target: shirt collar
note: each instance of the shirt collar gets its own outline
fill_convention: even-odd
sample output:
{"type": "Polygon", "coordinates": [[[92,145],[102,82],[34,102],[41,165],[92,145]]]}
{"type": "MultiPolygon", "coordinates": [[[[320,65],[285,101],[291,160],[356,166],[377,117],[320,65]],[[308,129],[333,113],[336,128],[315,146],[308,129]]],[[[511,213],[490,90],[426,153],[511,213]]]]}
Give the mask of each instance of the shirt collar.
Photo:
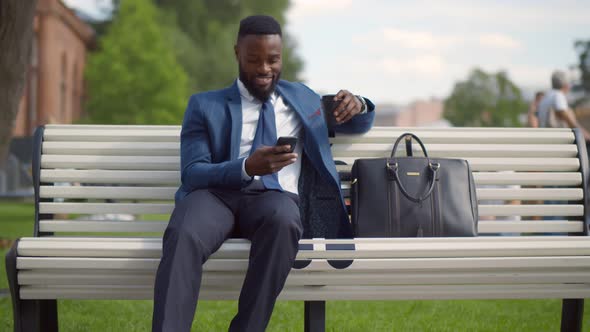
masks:
{"type": "MultiPolygon", "coordinates": [[[[253,96],[250,93],[245,86],[242,81],[238,78],[237,80],[237,84],[240,94],[242,98],[249,102],[258,104],[262,104],[262,102],[257,99],[253,96]]],[[[275,89],[275,91],[271,94],[270,99],[273,104],[275,103],[278,96],[275,89]]]]}

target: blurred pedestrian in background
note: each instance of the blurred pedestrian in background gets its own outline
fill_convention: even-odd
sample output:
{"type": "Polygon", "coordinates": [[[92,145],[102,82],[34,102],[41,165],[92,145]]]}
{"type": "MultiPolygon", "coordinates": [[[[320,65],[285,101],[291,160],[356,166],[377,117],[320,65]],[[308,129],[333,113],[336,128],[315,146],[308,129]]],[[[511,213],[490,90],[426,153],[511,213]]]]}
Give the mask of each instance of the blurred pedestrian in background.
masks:
{"type": "Polygon", "coordinates": [[[570,85],[568,81],[565,72],[559,71],[554,71],[551,77],[551,83],[552,89],[543,97],[538,106],[538,115],[539,127],[552,128],[579,128],[583,134],[586,141],[590,140],[590,133],[579,124],[573,111],[569,108],[566,96],[570,89],[570,85]]]}
{"type": "Polygon", "coordinates": [[[534,98],[529,107],[528,114],[527,119],[528,117],[528,126],[534,128],[535,128],[539,127],[538,114],[538,107],[540,102],[544,96],[545,94],[541,91],[537,91],[534,98]]]}

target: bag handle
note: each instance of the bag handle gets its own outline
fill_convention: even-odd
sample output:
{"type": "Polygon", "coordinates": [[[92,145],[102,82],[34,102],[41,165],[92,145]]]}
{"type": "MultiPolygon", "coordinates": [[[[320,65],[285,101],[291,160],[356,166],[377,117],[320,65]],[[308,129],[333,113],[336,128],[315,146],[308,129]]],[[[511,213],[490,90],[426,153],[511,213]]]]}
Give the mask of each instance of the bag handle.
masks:
{"type": "Polygon", "coordinates": [[[426,199],[432,194],[434,187],[436,179],[437,172],[440,167],[440,163],[432,163],[429,158],[426,150],[423,143],[416,135],[409,133],[404,133],[397,139],[395,143],[391,154],[391,158],[393,158],[399,144],[404,137],[408,137],[413,138],[419,143],[426,158],[431,172],[430,185],[428,189],[424,195],[418,197],[414,197],[407,192],[401,181],[399,177],[398,170],[398,164],[396,163],[391,164],[387,160],[386,166],[390,173],[398,183],[400,189],[405,196],[412,201],[416,203],[420,203],[426,199]]]}
{"type": "MultiPolygon", "coordinates": [[[[411,144],[411,140],[412,138],[416,140],[419,144],[424,154],[427,159],[429,158],[425,147],[422,141],[415,135],[411,133],[405,133],[401,135],[400,135],[395,142],[391,153],[390,158],[393,158],[402,139],[409,137],[410,139],[410,143],[405,143],[408,144],[406,145],[411,144]]],[[[408,153],[409,156],[411,156],[411,153],[408,153]]]]}
{"type": "Polygon", "coordinates": [[[412,157],[413,156],[412,145],[412,137],[410,136],[405,136],[405,140],[406,154],[408,157],[412,157]]]}
{"type": "Polygon", "coordinates": [[[398,171],[398,163],[389,164],[389,160],[386,164],[388,171],[392,174],[394,178],[398,183],[400,189],[405,196],[412,201],[416,203],[420,203],[426,199],[432,194],[435,184],[437,173],[440,167],[440,163],[433,163],[429,162],[429,169],[431,172],[430,185],[428,189],[424,195],[418,197],[414,197],[408,193],[399,178],[398,171]]]}

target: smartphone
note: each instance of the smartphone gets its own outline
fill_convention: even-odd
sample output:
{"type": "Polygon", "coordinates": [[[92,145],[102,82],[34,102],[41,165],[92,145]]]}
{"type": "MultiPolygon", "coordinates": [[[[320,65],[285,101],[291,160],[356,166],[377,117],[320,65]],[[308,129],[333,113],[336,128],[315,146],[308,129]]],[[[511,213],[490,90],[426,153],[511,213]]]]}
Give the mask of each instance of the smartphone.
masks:
{"type": "Polygon", "coordinates": [[[285,153],[292,153],[294,150],[297,143],[297,137],[289,136],[281,136],[283,137],[279,137],[276,144],[278,146],[286,145],[290,145],[290,150],[285,153]]]}

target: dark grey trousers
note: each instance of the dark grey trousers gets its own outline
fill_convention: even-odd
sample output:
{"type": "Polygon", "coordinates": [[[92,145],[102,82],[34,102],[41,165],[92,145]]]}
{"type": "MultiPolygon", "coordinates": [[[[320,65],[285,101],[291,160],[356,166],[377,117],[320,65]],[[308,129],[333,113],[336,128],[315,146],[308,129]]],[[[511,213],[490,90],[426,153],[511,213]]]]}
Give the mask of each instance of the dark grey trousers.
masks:
{"type": "Polygon", "coordinates": [[[274,191],[251,191],[247,192],[236,190],[206,189],[193,192],[176,205],[163,238],[163,255],[156,275],[152,331],[190,331],[196,309],[202,274],[202,266],[211,254],[218,250],[224,241],[231,237],[242,237],[251,240],[251,249],[249,257],[249,265],[239,298],[238,311],[229,327],[229,331],[264,331],[270,319],[276,299],[282,289],[293,264],[298,250],[298,242],[303,232],[299,211],[297,194],[274,191]]]}

